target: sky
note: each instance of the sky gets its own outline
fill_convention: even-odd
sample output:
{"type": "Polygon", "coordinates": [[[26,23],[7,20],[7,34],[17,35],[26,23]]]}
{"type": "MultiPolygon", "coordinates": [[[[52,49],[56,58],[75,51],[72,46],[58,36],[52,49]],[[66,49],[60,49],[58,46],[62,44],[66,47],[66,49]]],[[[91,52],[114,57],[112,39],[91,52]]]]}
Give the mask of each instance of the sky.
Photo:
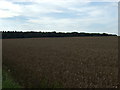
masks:
{"type": "Polygon", "coordinates": [[[117,34],[118,32],[118,1],[116,0],[101,0],[101,2],[99,2],[96,0],[71,0],[0,0],[0,31],[42,31],[49,32],[53,31],[60,32],[89,32],[94,33],[92,32],[103,33],[112,33],[117,34]]]}

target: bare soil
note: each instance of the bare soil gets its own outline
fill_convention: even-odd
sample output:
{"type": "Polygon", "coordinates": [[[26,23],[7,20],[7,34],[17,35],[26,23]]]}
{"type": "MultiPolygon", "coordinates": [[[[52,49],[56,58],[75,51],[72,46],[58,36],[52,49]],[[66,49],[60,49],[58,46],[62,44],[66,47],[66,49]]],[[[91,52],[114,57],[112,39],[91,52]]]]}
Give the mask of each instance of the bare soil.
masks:
{"type": "Polygon", "coordinates": [[[118,37],[69,37],[67,38],[41,38],[19,39],[3,39],[3,65],[7,66],[15,79],[17,81],[23,86],[27,88],[39,88],[44,86],[45,87],[54,87],[54,85],[58,85],[55,87],[72,88],[116,88],[118,83],[118,37]]]}

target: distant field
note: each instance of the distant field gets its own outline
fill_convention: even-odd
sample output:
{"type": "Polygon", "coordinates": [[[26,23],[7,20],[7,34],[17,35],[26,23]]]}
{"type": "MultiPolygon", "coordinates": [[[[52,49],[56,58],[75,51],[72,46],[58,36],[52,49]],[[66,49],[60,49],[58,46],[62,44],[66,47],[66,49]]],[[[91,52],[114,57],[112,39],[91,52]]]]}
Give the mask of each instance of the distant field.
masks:
{"type": "Polygon", "coordinates": [[[3,65],[7,66],[10,70],[11,73],[15,80],[19,82],[21,86],[26,87],[33,87],[35,88],[48,87],[57,88],[55,87],[72,88],[116,88],[118,83],[117,81],[118,77],[118,46],[118,37],[72,37],[66,38],[68,37],[64,38],[43,38],[21,39],[4,39],[3,42],[3,65]]]}

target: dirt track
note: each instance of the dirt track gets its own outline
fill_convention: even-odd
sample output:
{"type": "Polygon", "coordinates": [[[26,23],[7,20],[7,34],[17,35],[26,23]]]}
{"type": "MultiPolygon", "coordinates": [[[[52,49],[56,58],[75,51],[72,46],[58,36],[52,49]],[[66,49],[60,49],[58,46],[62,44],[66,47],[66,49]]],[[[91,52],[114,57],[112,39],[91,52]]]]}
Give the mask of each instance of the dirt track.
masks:
{"type": "Polygon", "coordinates": [[[10,70],[15,79],[16,80],[22,85],[25,87],[42,87],[45,85],[41,85],[45,83],[49,88],[50,86],[57,84],[59,88],[59,86],[73,88],[71,87],[78,88],[82,87],[83,88],[90,87],[94,88],[95,87],[99,88],[105,87],[103,88],[108,88],[116,87],[117,83],[118,75],[118,50],[117,37],[74,37],[72,38],[49,38],[29,39],[17,39],[3,40],[3,65],[7,66],[10,70]]]}

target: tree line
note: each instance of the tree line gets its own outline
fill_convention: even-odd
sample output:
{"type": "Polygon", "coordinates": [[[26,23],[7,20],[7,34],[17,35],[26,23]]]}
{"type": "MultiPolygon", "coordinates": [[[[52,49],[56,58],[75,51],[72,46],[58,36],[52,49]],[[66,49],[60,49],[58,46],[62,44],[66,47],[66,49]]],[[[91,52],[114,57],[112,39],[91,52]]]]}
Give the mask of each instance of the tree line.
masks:
{"type": "Polygon", "coordinates": [[[2,31],[2,37],[3,39],[16,38],[35,38],[50,37],[77,37],[92,36],[118,36],[114,34],[101,33],[103,34],[97,33],[91,33],[79,32],[81,33],[75,32],[66,32],[68,33],[60,32],[54,32],[56,31],[50,32],[37,32],[31,31],[27,32],[17,31],[2,31]]]}

